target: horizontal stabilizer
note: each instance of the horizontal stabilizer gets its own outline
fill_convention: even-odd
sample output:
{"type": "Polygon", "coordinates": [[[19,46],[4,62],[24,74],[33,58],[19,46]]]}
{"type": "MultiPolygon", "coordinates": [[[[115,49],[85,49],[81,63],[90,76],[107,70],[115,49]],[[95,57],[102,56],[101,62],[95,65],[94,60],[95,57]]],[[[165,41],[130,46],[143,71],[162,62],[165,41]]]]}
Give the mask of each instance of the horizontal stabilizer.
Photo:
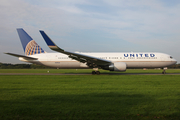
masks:
{"type": "Polygon", "coordinates": [[[12,53],[4,53],[10,55],[17,57],[21,57],[25,59],[32,60],[37,60],[39,58],[27,57],[29,56],[20,55],[12,53]]]}

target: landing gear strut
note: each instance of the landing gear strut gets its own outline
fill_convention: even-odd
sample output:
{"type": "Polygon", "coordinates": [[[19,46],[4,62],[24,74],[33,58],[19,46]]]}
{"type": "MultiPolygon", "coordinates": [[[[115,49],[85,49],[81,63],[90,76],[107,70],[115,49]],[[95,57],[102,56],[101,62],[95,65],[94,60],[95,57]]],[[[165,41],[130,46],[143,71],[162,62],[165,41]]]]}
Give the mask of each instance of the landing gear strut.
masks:
{"type": "Polygon", "coordinates": [[[92,74],[95,75],[95,74],[99,75],[100,73],[100,71],[92,71],[92,74]]]}
{"type": "Polygon", "coordinates": [[[94,71],[92,71],[92,75],[96,75],[95,74],[99,75],[100,73],[100,71],[98,71],[98,68],[93,68],[94,71]]]}
{"type": "Polygon", "coordinates": [[[163,70],[162,74],[166,74],[167,67],[163,68],[163,70]]]}

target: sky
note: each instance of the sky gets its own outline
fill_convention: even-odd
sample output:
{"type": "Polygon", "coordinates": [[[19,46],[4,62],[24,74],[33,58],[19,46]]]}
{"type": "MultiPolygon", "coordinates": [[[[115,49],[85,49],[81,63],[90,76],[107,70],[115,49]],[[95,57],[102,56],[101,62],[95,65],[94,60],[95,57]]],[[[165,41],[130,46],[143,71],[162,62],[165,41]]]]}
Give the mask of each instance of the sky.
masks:
{"type": "Polygon", "coordinates": [[[16,64],[19,63],[25,63],[18,60],[18,58],[4,54],[5,52],[9,52],[24,55],[23,49],[16,30],[18,28],[22,28],[47,52],[54,52],[49,49],[39,32],[39,30],[44,30],[55,43],[60,47],[68,51],[93,52],[160,52],[168,54],[172,56],[180,63],[180,16],[180,0],[97,0],[26,0],[1,0],[0,3],[0,62],[16,64]]]}

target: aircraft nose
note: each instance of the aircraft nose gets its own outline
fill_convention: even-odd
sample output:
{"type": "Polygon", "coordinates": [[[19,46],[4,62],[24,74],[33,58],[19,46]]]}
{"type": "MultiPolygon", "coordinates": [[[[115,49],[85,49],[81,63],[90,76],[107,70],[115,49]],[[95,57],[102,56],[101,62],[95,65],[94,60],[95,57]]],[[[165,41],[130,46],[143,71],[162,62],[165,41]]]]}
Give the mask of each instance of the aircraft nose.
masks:
{"type": "Polygon", "coordinates": [[[177,60],[175,59],[174,58],[172,62],[175,64],[177,63],[177,60]]]}

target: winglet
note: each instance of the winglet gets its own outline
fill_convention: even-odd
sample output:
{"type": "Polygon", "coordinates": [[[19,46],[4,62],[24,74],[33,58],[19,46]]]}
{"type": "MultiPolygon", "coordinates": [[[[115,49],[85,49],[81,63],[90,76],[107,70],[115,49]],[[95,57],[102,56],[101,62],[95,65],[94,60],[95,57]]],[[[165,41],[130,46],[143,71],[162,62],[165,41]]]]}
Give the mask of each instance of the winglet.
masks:
{"type": "Polygon", "coordinates": [[[64,50],[58,47],[49,37],[44,31],[40,30],[40,32],[42,36],[46,42],[49,48],[55,51],[62,52],[64,52],[64,50]]]}

